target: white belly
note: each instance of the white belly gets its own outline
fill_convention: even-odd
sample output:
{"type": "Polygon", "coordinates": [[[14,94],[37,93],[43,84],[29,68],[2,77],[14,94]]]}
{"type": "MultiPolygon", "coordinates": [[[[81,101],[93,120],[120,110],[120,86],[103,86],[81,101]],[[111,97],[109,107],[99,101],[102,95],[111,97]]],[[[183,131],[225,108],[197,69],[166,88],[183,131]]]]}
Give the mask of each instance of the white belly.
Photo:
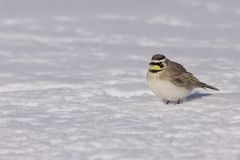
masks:
{"type": "Polygon", "coordinates": [[[175,85],[169,81],[156,79],[151,79],[147,81],[150,88],[154,93],[156,95],[163,99],[163,100],[176,101],[180,99],[184,98],[190,94],[191,90],[185,89],[187,88],[179,87],[175,85]]]}

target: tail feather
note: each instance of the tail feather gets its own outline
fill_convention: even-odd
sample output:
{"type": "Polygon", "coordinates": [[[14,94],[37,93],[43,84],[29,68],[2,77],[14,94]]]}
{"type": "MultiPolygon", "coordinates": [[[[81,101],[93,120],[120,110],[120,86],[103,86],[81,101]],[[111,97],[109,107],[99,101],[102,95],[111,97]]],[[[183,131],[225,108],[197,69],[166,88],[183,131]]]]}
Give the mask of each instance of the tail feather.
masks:
{"type": "Polygon", "coordinates": [[[212,86],[208,85],[204,83],[202,83],[201,87],[205,89],[206,88],[207,88],[219,91],[220,90],[212,86]]]}

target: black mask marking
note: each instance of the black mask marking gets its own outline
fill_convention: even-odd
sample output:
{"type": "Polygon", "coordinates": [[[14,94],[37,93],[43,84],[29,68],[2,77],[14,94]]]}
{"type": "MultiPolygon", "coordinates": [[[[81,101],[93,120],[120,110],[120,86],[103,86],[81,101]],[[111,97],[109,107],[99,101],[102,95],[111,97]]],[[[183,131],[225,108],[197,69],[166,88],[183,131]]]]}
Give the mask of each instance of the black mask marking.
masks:
{"type": "Polygon", "coordinates": [[[151,65],[157,65],[161,67],[162,68],[164,68],[164,66],[162,62],[154,63],[156,62],[152,62],[148,64],[151,65]]]}

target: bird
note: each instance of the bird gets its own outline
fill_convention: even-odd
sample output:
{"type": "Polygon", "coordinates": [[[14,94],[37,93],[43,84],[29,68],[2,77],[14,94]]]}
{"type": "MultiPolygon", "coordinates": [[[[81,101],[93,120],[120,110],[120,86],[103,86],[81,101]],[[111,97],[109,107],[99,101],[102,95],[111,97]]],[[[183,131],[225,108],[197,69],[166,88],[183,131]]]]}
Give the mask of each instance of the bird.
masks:
{"type": "Polygon", "coordinates": [[[200,81],[191,73],[186,70],[183,65],[180,64],[172,61],[161,54],[157,54],[152,56],[149,69],[147,73],[147,79],[148,85],[155,95],[159,97],[163,100],[166,101],[166,104],[169,104],[169,102],[175,102],[180,105],[180,101],[185,98],[190,94],[193,89],[197,88],[201,88],[206,89],[206,88],[218,91],[220,90],[216,88],[200,81]]]}

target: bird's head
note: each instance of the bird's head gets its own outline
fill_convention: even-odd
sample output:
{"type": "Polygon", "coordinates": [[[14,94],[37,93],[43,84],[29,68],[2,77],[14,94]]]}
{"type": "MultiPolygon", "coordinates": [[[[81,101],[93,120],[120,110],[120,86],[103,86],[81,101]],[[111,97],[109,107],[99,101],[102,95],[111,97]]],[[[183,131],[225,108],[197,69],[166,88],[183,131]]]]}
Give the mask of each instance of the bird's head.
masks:
{"type": "Polygon", "coordinates": [[[161,71],[166,68],[167,64],[167,58],[163,55],[159,54],[155,54],[157,55],[152,56],[151,62],[149,64],[150,66],[149,71],[153,73],[157,73],[157,72],[161,71]]]}

